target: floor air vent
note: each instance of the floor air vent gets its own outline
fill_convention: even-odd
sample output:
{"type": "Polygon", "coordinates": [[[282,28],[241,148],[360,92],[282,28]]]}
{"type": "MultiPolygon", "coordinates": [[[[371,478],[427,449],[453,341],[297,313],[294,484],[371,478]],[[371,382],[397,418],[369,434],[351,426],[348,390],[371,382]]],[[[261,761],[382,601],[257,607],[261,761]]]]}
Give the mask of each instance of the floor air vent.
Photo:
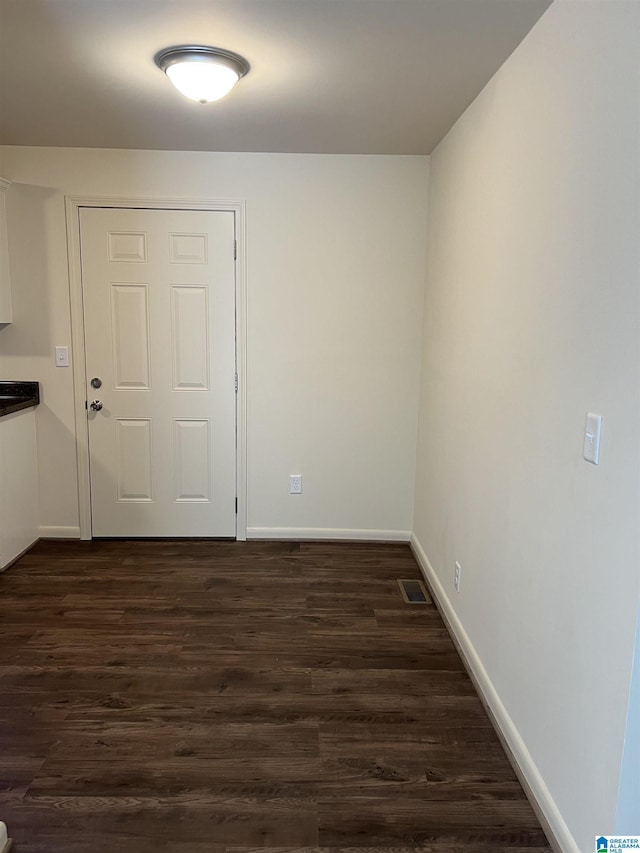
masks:
{"type": "Polygon", "coordinates": [[[404,600],[406,604],[417,604],[428,603],[430,599],[422,581],[410,579],[397,579],[398,584],[404,600]]]}

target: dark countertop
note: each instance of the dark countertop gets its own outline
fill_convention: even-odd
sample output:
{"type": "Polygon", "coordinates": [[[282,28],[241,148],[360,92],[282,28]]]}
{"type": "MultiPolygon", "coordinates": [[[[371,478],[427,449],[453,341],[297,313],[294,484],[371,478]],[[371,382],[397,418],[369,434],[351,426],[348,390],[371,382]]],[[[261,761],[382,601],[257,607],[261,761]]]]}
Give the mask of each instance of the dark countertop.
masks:
{"type": "Polygon", "coordinates": [[[39,388],[39,382],[23,381],[0,381],[0,418],[11,413],[38,405],[40,401],[39,388]]]}

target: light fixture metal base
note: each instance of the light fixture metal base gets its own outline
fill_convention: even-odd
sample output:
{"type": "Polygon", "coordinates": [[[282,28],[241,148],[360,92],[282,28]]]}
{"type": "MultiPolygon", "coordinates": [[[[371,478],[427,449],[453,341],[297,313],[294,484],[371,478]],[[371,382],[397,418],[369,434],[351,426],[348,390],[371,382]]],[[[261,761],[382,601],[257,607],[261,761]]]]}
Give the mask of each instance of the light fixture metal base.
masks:
{"type": "Polygon", "coordinates": [[[154,60],[157,66],[166,73],[167,69],[175,63],[189,61],[213,61],[231,68],[240,78],[246,75],[250,69],[249,63],[240,55],[224,49],[202,45],[178,45],[163,49],[155,55],[154,60]]]}

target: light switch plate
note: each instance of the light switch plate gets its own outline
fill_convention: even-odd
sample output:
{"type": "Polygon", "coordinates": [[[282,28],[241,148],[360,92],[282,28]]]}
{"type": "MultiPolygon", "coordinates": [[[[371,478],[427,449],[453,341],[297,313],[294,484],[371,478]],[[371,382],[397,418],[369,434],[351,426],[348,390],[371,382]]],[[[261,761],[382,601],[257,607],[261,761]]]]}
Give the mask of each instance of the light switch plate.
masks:
{"type": "Polygon", "coordinates": [[[599,464],[600,444],[602,421],[602,415],[591,413],[587,413],[586,420],[584,440],[583,455],[585,460],[594,464],[599,464]]]}
{"type": "Polygon", "coordinates": [[[69,350],[67,346],[55,346],[55,362],[57,367],[69,367],[69,350]]]}

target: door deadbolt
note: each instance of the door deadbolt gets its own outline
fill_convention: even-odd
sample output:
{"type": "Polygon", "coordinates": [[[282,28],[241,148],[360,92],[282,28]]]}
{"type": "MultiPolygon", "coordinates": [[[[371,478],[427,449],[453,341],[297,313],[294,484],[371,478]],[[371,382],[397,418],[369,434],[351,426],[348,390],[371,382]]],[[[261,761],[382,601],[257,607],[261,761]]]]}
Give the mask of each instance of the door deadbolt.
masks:
{"type": "Polygon", "coordinates": [[[100,388],[102,385],[102,381],[99,377],[95,377],[91,379],[90,383],[93,388],[96,389],[100,388]]]}

